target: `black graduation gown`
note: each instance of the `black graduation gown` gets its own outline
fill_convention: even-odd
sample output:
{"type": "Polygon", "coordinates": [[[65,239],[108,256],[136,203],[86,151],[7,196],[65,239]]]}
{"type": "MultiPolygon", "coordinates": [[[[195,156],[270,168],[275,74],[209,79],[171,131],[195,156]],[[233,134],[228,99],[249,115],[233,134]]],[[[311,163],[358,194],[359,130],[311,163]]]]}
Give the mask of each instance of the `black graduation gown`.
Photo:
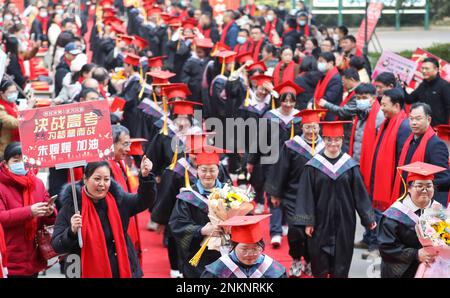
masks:
{"type": "Polygon", "coordinates": [[[396,204],[403,204],[400,202],[396,202],[388,209],[384,213],[379,225],[377,238],[379,245],[380,254],[382,258],[381,267],[381,278],[413,278],[419,266],[418,254],[418,250],[422,248],[417,236],[415,229],[416,224],[413,220],[400,210],[396,208],[396,204]]]}
{"type": "Polygon", "coordinates": [[[108,68],[109,64],[113,63],[111,61],[112,53],[115,47],[115,42],[113,39],[109,38],[102,38],[104,39],[99,39],[97,44],[98,48],[98,54],[96,57],[96,62],[99,66],[104,67],[109,70],[112,68],[108,68]],[[109,56],[109,61],[108,59],[109,56]]]}
{"type": "Polygon", "coordinates": [[[349,271],[353,253],[353,245],[355,233],[356,219],[355,210],[357,211],[364,227],[375,221],[373,211],[357,163],[346,154],[341,154],[336,160],[329,160],[320,152],[314,156],[306,165],[301,176],[296,201],[296,225],[307,226],[314,226],[313,237],[308,239],[308,246],[311,259],[313,276],[325,277],[329,274],[333,277],[347,277],[349,271]],[[329,168],[324,166],[327,162],[336,165],[342,157],[348,160],[333,173],[329,168]]]}
{"type": "Polygon", "coordinates": [[[203,103],[201,95],[202,89],[202,82],[203,74],[207,64],[210,60],[206,58],[204,59],[200,59],[197,57],[191,56],[186,62],[183,67],[180,77],[180,82],[187,84],[188,87],[192,94],[188,98],[189,100],[201,103],[203,103]]]}
{"type": "MultiPolygon", "coordinates": [[[[153,138],[147,148],[146,154],[153,163],[153,167],[152,172],[157,176],[161,176],[164,169],[171,164],[174,153],[171,146],[173,136],[172,134],[166,135],[159,133],[153,138]]],[[[182,148],[178,147],[178,155],[182,158],[182,148]]],[[[181,145],[181,142],[178,144],[181,145]]]]}
{"type": "MultiPolygon", "coordinates": [[[[169,225],[175,238],[177,245],[179,249],[182,262],[182,266],[181,270],[185,278],[199,278],[204,270],[206,265],[210,264],[217,260],[220,256],[220,252],[206,249],[200,259],[198,266],[194,267],[189,264],[190,259],[195,255],[200,248],[204,238],[201,234],[201,230],[209,221],[207,204],[193,197],[191,202],[188,202],[179,198],[176,202],[169,221],[169,225]]],[[[198,188],[194,185],[191,187],[198,192],[198,188]]]]}
{"type": "Polygon", "coordinates": [[[118,97],[124,98],[126,101],[124,108],[123,118],[122,125],[128,128],[130,132],[130,137],[134,138],[137,137],[138,127],[142,124],[137,121],[138,117],[137,112],[138,111],[137,107],[139,103],[138,97],[142,87],[140,80],[138,75],[134,75],[127,80],[126,85],[123,90],[118,97]]]}
{"type": "Polygon", "coordinates": [[[191,51],[190,44],[188,45],[185,41],[179,40],[181,41],[169,41],[167,45],[168,46],[169,54],[167,59],[169,64],[168,67],[171,71],[177,75],[173,78],[173,82],[181,82],[181,75],[183,67],[191,55],[191,51]]]}

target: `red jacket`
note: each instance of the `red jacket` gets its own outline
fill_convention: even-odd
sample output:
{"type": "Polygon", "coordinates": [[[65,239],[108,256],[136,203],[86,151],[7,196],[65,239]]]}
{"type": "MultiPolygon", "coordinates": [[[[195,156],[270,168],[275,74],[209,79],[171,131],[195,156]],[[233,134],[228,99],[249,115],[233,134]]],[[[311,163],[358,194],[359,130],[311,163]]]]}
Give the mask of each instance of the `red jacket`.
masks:
{"type": "MultiPolygon", "coordinates": [[[[26,222],[32,219],[31,206],[23,207],[22,189],[17,183],[0,171],[0,224],[3,226],[8,257],[8,275],[32,275],[38,273],[46,267],[46,261],[41,259],[37,253],[34,240],[28,240],[26,236],[25,227],[26,222]]],[[[34,202],[45,202],[49,200],[49,196],[42,181],[36,177],[36,187],[35,191],[34,202]]],[[[42,218],[38,221],[38,228],[44,224],[50,225],[54,223],[55,219],[54,213],[52,217],[42,218]]]]}

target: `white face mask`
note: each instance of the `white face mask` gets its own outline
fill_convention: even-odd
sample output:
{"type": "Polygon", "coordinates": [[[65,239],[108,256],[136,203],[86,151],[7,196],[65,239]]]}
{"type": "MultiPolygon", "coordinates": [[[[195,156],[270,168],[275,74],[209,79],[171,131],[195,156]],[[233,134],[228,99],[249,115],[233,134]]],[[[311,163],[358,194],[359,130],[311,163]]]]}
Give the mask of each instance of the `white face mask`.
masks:
{"type": "Polygon", "coordinates": [[[45,18],[49,15],[48,14],[45,10],[44,12],[40,12],[40,17],[45,18]]]}
{"type": "Polygon", "coordinates": [[[240,44],[244,44],[247,40],[248,39],[242,36],[238,36],[237,38],[237,42],[240,44]]]}
{"type": "Polygon", "coordinates": [[[365,110],[369,108],[370,108],[371,104],[371,100],[370,98],[366,98],[364,99],[358,99],[356,100],[357,108],[360,110],[365,110]]]}
{"type": "Polygon", "coordinates": [[[274,16],[272,15],[268,15],[267,18],[268,21],[271,22],[274,20],[274,16]]]}
{"type": "Polygon", "coordinates": [[[324,73],[325,72],[327,71],[327,63],[323,62],[319,62],[317,65],[317,67],[319,71],[324,73]]]}

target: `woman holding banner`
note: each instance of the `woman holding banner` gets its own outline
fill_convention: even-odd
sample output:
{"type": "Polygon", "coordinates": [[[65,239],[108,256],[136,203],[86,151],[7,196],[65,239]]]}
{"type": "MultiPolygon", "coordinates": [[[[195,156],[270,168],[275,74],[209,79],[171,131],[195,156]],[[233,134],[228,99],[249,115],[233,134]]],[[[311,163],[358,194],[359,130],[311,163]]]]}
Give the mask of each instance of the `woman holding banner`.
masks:
{"type": "MultiPolygon", "coordinates": [[[[88,163],[84,171],[84,179],[76,184],[76,188],[78,204],[82,214],[75,214],[70,184],[63,189],[61,195],[64,205],[57,217],[52,242],[55,252],[74,254],[81,256],[81,271],[81,278],[128,278],[142,277],[143,275],[133,243],[127,233],[130,217],[150,208],[154,204],[156,191],[154,176],[150,172],[154,164],[144,155],[140,168],[139,187],[136,194],[127,193],[116,182],[111,179],[111,169],[107,161],[103,161],[88,163]],[[84,246],[80,249],[77,239],[78,230],[80,229],[84,246]]],[[[69,267],[74,265],[66,263],[66,272],[69,267]]]]}
{"type": "Polygon", "coordinates": [[[8,277],[24,277],[35,278],[41,270],[45,269],[47,262],[40,256],[35,244],[35,236],[38,228],[45,224],[50,225],[54,223],[54,204],[48,202],[49,196],[42,181],[35,176],[34,172],[30,170],[26,170],[22,158],[22,151],[20,143],[14,142],[6,147],[4,156],[5,160],[0,166],[0,223],[3,227],[7,245],[6,248],[8,252],[8,269],[9,273],[8,277]]]}
{"type": "Polygon", "coordinates": [[[19,133],[18,128],[19,123],[18,118],[18,109],[16,103],[19,94],[15,85],[11,80],[3,79],[0,84],[0,120],[1,124],[0,135],[0,156],[3,156],[4,151],[6,146],[11,142],[20,141],[19,133]]]}

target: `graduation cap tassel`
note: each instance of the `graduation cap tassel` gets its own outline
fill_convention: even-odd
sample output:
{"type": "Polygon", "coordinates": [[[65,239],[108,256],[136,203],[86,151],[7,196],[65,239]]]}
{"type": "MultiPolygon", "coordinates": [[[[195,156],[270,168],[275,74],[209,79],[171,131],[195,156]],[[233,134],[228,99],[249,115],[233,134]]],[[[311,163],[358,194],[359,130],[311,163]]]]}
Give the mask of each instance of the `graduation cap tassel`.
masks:
{"type": "MultiPolygon", "coordinates": [[[[189,176],[188,169],[188,167],[185,167],[184,175],[185,181],[185,187],[189,189],[191,188],[189,176]]],[[[184,156],[187,161],[186,153],[184,153],[184,156]]]]}
{"type": "Polygon", "coordinates": [[[225,58],[222,63],[221,74],[222,75],[224,75],[225,71],[225,58]]]}
{"type": "Polygon", "coordinates": [[[173,170],[177,162],[178,158],[178,141],[177,143],[173,157],[171,163],[169,167],[170,170],[173,170]]]}
{"type": "Polygon", "coordinates": [[[400,176],[402,183],[402,184],[404,188],[403,194],[399,197],[397,201],[400,201],[406,197],[407,193],[407,187],[406,182],[403,177],[400,170],[397,167],[397,172],[400,176]]]}
{"type": "Polygon", "coordinates": [[[273,96],[271,94],[271,107],[273,111],[276,107],[275,104],[275,100],[273,96]]]}
{"type": "Polygon", "coordinates": [[[168,135],[167,120],[168,109],[166,100],[164,96],[162,97],[163,101],[163,105],[164,117],[164,121],[162,131],[163,135],[168,135]]]}
{"type": "Polygon", "coordinates": [[[315,149],[316,137],[314,132],[313,132],[312,147],[312,154],[314,157],[315,153],[315,149]]]}
{"type": "Polygon", "coordinates": [[[234,72],[235,64],[236,63],[232,62],[230,74],[234,72]]]}
{"type": "Polygon", "coordinates": [[[204,242],[203,244],[199,250],[193,257],[189,262],[193,267],[197,267],[201,257],[205,250],[212,236],[211,234],[204,242]]]}
{"type": "Polygon", "coordinates": [[[247,88],[246,95],[244,103],[244,106],[247,107],[249,106],[250,88],[247,88]]]}
{"type": "Polygon", "coordinates": [[[294,122],[292,119],[291,126],[290,139],[293,139],[294,135],[294,122]]]}
{"type": "Polygon", "coordinates": [[[177,52],[179,50],[180,46],[180,40],[179,38],[177,45],[177,52]]]}
{"type": "Polygon", "coordinates": [[[157,101],[156,94],[153,90],[152,94],[153,96],[153,100],[155,104],[156,105],[157,105],[157,101]]]}
{"type": "Polygon", "coordinates": [[[140,100],[141,99],[144,93],[146,85],[147,75],[146,73],[145,76],[145,77],[142,81],[142,65],[140,69],[141,74],[141,78],[142,82],[141,81],[142,87],[140,91],[138,96],[140,100]]]}

